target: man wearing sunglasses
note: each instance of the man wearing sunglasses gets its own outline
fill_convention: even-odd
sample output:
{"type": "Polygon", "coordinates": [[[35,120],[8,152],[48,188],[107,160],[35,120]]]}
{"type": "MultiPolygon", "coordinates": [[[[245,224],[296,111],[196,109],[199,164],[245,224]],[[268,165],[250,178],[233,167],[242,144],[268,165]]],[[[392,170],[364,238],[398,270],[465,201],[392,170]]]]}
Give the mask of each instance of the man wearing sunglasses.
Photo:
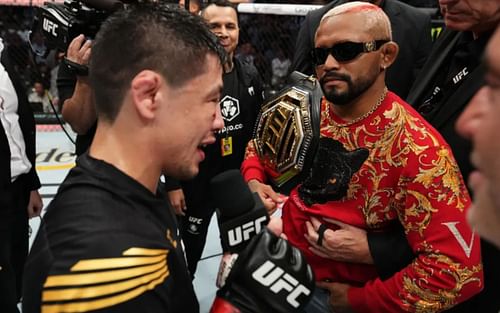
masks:
{"type": "MultiPolygon", "coordinates": [[[[402,3],[407,1],[387,0],[366,0],[378,6],[385,12],[389,18],[393,29],[393,40],[399,45],[400,49],[398,56],[391,68],[387,71],[386,80],[388,88],[404,99],[413,83],[417,74],[420,70],[425,62],[432,46],[431,31],[431,20],[429,15],[418,9],[404,3],[402,3]]],[[[308,75],[314,74],[314,66],[310,51],[314,48],[314,36],[320,22],[322,16],[331,9],[344,3],[350,2],[350,0],[332,0],[327,4],[316,10],[309,12],[301,26],[296,43],[293,61],[292,65],[292,69],[308,75]]]]}
{"type": "MultiPolygon", "coordinates": [[[[292,190],[283,207],[283,231],[291,243],[301,249],[314,271],[319,286],[306,312],[438,312],[448,309],[481,291],[483,278],[478,240],[465,220],[465,210],[471,201],[449,147],[439,134],[405,102],[386,87],[385,74],[398,55],[398,45],[392,41],[390,21],[379,7],[365,2],[351,2],[334,8],[324,16],[316,33],[314,55],[317,76],[324,95],[321,105],[320,136],[341,143],[344,149],[353,152],[367,150],[360,166],[344,167],[352,176],[348,182],[346,195],[334,201],[318,188],[304,196],[309,178],[292,190]],[[394,225],[402,226],[415,257],[410,264],[389,277],[381,278],[369,254],[363,257],[343,255],[333,245],[331,239],[352,226],[360,232],[388,232],[394,225]]],[[[242,171],[251,188],[262,196],[266,180],[265,169],[249,144],[242,171]]],[[[328,167],[328,159],[322,164],[316,161],[310,170],[310,177],[320,176],[328,167]]],[[[335,161],[353,164],[352,156],[335,161]]],[[[338,180],[333,175],[328,184],[335,186],[338,180]]],[[[352,244],[348,237],[341,245],[352,244]]],[[[322,159],[319,152],[316,159],[322,159]]],[[[327,186],[324,190],[333,190],[327,186]]]]}

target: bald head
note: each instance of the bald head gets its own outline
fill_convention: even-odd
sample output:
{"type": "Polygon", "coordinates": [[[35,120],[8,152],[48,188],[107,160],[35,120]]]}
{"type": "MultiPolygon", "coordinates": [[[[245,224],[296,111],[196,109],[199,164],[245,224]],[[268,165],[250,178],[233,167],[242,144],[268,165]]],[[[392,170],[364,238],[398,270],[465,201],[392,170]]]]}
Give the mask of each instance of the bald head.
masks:
{"type": "Polygon", "coordinates": [[[366,2],[355,1],[342,4],[333,8],[324,15],[321,20],[320,26],[328,22],[332,18],[343,15],[352,15],[352,21],[361,22],[364,31],[368,34],[377,39],[385,39],[392,40],[392,31],[390,21],[388,17],[381,8],[373,4],[366,2]]]}

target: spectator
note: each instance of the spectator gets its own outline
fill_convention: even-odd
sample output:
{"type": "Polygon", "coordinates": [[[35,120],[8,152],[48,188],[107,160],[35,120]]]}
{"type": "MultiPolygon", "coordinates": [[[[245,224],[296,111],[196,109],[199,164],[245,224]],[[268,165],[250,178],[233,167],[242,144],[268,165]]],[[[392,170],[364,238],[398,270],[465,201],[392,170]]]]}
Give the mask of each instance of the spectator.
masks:
{"type": "MultiPolygon", "coordinates": [[[[46,113],[52,113],[53,111],[51,104],[51,99],[52,97],[49,92],[45,87],[42,82],[38,81],[36,81],[33,86],[33,88],[29,95],[28,100],[31,103],[38,103],[42,105],[43,112],[46,113]]],[[[57,108],[55,105],[55,107],[57,113],[57,108]]]]}
{"type": "Polygon", "coordinates": [[[276,57],[272,59],[271,66],[272,70],[272,74],[271,85],[275,88],[280,89],[284,86],[286,78],[289,74],[291,63],[290,59],[285,56],[284,50],[280,46],[276,50],[276,57]]]}

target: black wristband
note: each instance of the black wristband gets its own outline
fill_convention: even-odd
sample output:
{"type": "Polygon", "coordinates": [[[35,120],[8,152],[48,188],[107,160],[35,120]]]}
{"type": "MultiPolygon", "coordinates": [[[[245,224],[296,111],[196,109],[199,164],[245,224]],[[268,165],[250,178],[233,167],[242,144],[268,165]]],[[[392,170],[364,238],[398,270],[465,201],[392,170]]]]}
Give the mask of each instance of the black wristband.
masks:
{"type": "Polygon", "coordinates": [[[74,74],[78,76],[87,76],[89,71],[88,67],[86,65],[82,65],[69,60],[65,57],[63,60],[63,62],[67,69],[74,74]]]}

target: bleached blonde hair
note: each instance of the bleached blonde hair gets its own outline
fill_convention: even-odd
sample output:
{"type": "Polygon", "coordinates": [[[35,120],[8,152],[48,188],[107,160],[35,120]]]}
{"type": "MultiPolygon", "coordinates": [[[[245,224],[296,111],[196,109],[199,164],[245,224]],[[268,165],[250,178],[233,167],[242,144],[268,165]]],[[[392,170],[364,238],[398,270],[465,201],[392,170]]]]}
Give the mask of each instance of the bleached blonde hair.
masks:
{"type": "Polygon", "coordinates": [[[364,23],[368,31],[377,39],[387,39],[392,40],[392,30],[390,20],[383,10],[378,6],[367,2],[357,1],[345,3],[330,9],[322,18],[320,24],[322,24],[330,18],[344,14],[361,14],[364,18],[364,23]]]}

